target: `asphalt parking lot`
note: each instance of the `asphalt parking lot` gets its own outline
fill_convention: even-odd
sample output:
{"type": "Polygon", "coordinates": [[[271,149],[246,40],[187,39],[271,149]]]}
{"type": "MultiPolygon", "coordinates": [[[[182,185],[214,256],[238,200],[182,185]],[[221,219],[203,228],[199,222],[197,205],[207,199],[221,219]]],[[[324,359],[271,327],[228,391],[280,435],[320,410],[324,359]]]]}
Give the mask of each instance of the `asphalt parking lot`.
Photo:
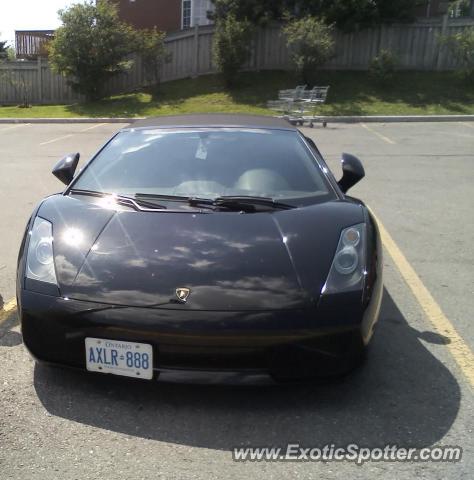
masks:
{"type": "Polygon", "coordinates": [[[16,255],[28,216],[41,198],[62,188],[49,171],[62,155],[79,150],[85,161],[122,125],[112,124],[0,124],[0,303],[9,309],[0,319],[0,479],[113,478],[133,479],[182,478],[372,478],[469,479],[474,469],[473,446],[474,330],[472,326],[474,235],[474,123],[454,123],[340,124],[304,129],[315,141],[338,177],[341,151],[359,155],[366,169],[366,178],[350,192],[368,203],[381,222],[385,248],[385,291],[379,326],[365,366],[339,382],[289,387],[244,389],[140,383],[36,366],[23,348],[14,308],[10,310],[15,291],[16,255]],[[360,466],[347,462],[232,462],[231,449],[238,446],[283,446],[289,443],[318,448],[326,444],[382,447],[388,444],[419,448],[437,445],[462,446],[464,459],[458,463],[426,463],[374,462],[360,466]]]}

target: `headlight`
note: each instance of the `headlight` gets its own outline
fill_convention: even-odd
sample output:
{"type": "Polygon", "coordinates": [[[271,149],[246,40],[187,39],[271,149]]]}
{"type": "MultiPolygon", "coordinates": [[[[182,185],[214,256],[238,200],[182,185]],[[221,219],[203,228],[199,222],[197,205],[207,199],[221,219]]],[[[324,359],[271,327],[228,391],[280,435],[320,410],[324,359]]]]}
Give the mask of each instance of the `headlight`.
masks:
{"type": "Polygon", "coordinates": [[[27,259],[26,273],[26,277],[32,279],[57,285],[57,282],[54,263],[52,225],[50,222],[38,217],[36,217],[32,228],[29,233],[30,237],[27,259]]]}
{"type": "Polygon", "coordinates": [[[334,258],[325,284],[321,292],[322,294],[339,293],[347,291],[362,289],[365,278],[365,250],[366,246],[365,237],[365,224],[358,224],[343,230],[341,234],[334,258]]]}

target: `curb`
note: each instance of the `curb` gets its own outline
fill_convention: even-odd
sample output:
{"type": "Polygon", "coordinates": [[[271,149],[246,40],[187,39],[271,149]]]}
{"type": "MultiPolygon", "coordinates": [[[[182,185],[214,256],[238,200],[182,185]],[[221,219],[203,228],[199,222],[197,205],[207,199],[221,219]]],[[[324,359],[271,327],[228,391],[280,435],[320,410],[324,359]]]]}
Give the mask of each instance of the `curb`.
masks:
{"type": "MultiPolygon", "coordinates": [[[[336,123],[372,123],[421,122],[447,122],[474,121],[474,115],[424,115],[402,116],[315,116],[310,119],[315,123],[321,122],[336,123]]],[[[85,123],[132,123],[136,121],[147,117],[128,117],[106,118],[96,117],[98,118],[84,117],[82,118],[0,118],[0,124],[22,123],[35,124],[62,124],[85,123]]],[[[306,122],[310,118],[305,118],[306,122]]]]}
{"type": "Polygon", "coordinates": [[[12,123],[19,124],[55,124],[92,123],[131,123],[137,120],[143,119],[147,117],[116,117],[112,118],[90,117],[84,117],[80,118],[0,118],[0,124],[12,123]]]}
{"type": "Polygon", "coordinates": [[[474,115],[415,115],[411,116],[318,116],[314,117],[313,122],[348,123],[376,123],[417,122],[451,122],[474,121],[474,115]]]}

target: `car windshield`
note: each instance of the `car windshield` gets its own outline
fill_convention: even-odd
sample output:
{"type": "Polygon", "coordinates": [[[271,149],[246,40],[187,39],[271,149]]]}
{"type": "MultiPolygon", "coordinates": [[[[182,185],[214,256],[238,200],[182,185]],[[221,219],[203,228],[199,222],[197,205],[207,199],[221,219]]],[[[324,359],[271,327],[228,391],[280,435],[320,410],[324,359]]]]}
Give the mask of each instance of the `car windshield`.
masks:
{"type": "Polygon", "coordinates": [[[279,201],[290,201],[294,205],[303,205],[324,201],[334,196],[327,180],[297,132],[282,130],[239,128],[197,128],[167,129],[148,128],[126,130],[115,136],[85,169],[72,188],[125,195],[143,194],[211,198],[226,196],[250,196],[267,197],[279,201]]]}

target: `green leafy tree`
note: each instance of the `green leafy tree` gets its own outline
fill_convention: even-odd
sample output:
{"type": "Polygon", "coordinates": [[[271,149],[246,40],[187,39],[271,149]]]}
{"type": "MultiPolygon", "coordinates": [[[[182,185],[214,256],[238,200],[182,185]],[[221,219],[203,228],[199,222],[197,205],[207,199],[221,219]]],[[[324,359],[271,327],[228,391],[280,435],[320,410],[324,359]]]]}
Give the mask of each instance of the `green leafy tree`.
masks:
{"type": "Polygon", "coordinates": [[[213,54],[215,63],[221,73],[222,73],[227,84],[231,85],[235,83],[237,73],[240,71],[245,62],[249,59],[252,34],[251,24],[246,20],[237,20],[232,13],[226,17],[217,19],[213,42],[213,54]]]}
{"type": "Polygon", "coordinates": [[[149,80],[153,81],[155,84],[159,84],[162,68],[164,63],[170,60],[170,55],[166,48],[164,40],[165,40],[166,34],[156,29],[156,27],[153,29],[137,31],[136,33],[137,39],[136,39],[138,51],[141,55],[146,74],[149,80]]]}
{"type": "Polygon", "coordinates": [[[414,19],[417,6],[426,2],[426,0],[283,0],[279,1],[269,0],[213,0],[215,10],[211,15],[214,19],[223,18],[230,14],[234,14],[238,20],[247,19],[255,24],[263,24],[271,20],[281,21],[288,17],[301,18],[308,15],[325,18],[328,24],[333,24],[339,29],[347,31],[368,27],[378,23],[383,23],[401,21],[410,21],[414,19]]]}
{"type": "Polygon", "coordinates": [[[95,2],[74,5],[58,12],[63,25],[56,30],[55,37],[49,47],[49,59],[55,71],[67,76],[74,90],[85,95],[90,101],[102,97],[105,82],[110,78],[129,69],[131,65],[128,55],[137,49],[136,35],[132,28],[119,20],[116,6],[106,0],[99,0],[95,2]]]}
{"type": "Polygon", "coordinates": [[[289,2],[285,0],[280,1],[270,0],[212,0],[214,5],[214,11],[209,13],[210,18],[215,20],[224,19],[231,15],[235,16],[236,20],[247,20],[255,24],[263,24],[272,20],[277,20],[281,18],[289,2]]]}
{"type": "Polygon", "coordinates": [[[474,81],[474,28],[467,28],[463,31],[449,36],[442,37],[440,40],[450,51],[455,58],[459,61],[461,74],[472,84],[474,81]]]}
{"type": "Polygon", "coordinates": [[[16,59],[16,53],[15,49],[11,46],[8,46],[7,49],[7,60],[10,61],[15,61],[16,59]]]}
{"type": "Polygon", "coordinates": [[[0,61],[5,60],[8,58],[8,48],[7,41],[0,41],[0,61]]]}
{"type": "Polygon", "coordinates": [[[314,76],[315,71],[326,63],[334,55],[334,41],[332,33],[333,27],[328,25],[323,20],[310,16],[290,21],[283,30],[287,38],[287,43],[298,74],[305,83],[310,84],[314,76]]]}
{"type": "Polygon", "coordinates": [[[328,24],[333,24],[339,29],[345,31],[350,31],[369,26],[376,22],[377,12],[377,5],[376,1],[370,0],[318,0],[314,2],[304,0],[300,12],[305,15],[323,16],[328,24]]]}

